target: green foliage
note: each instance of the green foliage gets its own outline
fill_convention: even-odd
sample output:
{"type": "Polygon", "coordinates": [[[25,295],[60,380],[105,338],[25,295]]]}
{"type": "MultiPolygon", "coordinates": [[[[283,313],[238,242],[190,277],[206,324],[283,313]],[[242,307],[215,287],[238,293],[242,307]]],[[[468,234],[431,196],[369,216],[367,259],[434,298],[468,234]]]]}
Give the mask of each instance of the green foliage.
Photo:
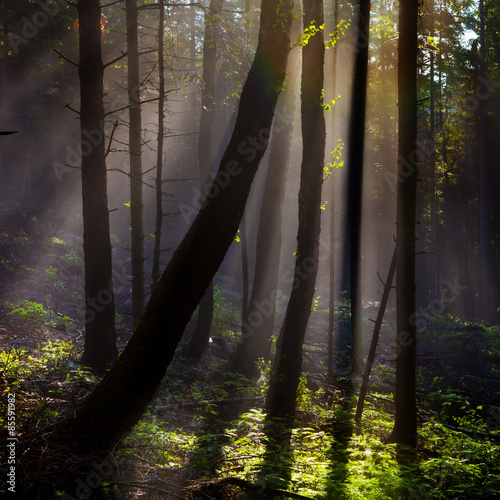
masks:
{"type": "Polygon", "coordinates": [[[50,296],[48,296],[47,301],[48,301],[47,305],[32,301],[22,301],[16,304],[14,304],[6,301],[5,306],[11,310],[6,313],[6,316],[16,323],[37,326],[48,325],[53,327],[58,326],[63,326],[70,329],[73,328],[73,322],[69,316],[62,316],[53,311],[50,304],[50,296]]]}
{"type": "Polygon", "coordinates": [[[343,144],[340,138],[336,147],[331,153],[332,157],[332,162],[328,163],[324,168],[323,180],[326,180],[333,173],[334,169],[340,168],[344,165],[344,161],[340,159],[342,154],[343,144]]]}
{"type": "Polygon", "coordinates": [[[298,38],[294,45],[295,46],[301,46],[303,47],[307,45],[310,39],[318,33],[324,30],[324,24],[317,26],[314,20],[309,27],[305,28],[298,38]]]}
{"type": "Polygon", "coordinates": [[[240,312],[230,303],[223,297],[220,285],[214,285],[214,313],[212,323],[212,330],[218,334],[224,334],[235,330],[235,327],[239,320],[240,312]]]}

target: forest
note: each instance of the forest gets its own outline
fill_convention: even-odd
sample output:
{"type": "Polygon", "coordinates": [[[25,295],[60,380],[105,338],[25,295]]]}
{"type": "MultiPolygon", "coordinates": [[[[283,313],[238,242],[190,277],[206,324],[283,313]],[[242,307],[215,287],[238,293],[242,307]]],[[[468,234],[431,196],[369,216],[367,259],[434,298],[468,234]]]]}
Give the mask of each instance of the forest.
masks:
{"type": "Polygon", "coordinates": [[[102,0],[1,0],[0,11],[0,497],[8,499],[195,500],[292,499],[403,500],[500,498],[500,195],[500,2],[493,0],[102,0]]]}

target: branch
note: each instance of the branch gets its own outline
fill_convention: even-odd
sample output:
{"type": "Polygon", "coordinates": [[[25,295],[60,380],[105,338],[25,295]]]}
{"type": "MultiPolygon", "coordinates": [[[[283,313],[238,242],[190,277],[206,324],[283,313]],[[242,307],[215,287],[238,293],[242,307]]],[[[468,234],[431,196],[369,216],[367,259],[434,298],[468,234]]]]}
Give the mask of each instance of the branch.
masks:
{"type": "Polygon", "coordinates": [[[101,7],[101,8],[105,8],[122,2],[126,0],[117,0],[106,4],[102,6],[101,7]]]}
{"type": "Polygon", "coordinates": [[[16,131],[2,131],[1,130],[0,135],[12,135],[18,132],[16,131]]]}
{"type": "MultiPolygon", "coordinates": [[[[129,108],[130,104],[127,105],[105,113],[105,116],[122,111],[129,108]]],[[[153,98],[141,101],[138,103],[134,103],[134,105],[138,104],[141,105],[145,103],[153,102],[159,100],[159,97],[154,97],[156,98],[153,98]]],[[[165,92],[165,94],[167,94],[174,91],[176,91],[179,89],[172,89],[165,92]]]]}
{"type": "Polygon", "coordinates": [[[222,487],[226,485],[233,485],[238,487],[244,490],[246,490],[260,494],[262,493],[267,494],[283,496],[299,500],[314,500],[310,497],[307,497],[302,495],[284,490],[271,488],[256,484],[246,480],[235,477],[230,477],[221,480],[215,483],[210,484],[213,487],[222,487]]]}
{"type": "Polygon", "coordinates": [[[109,140],[109,142],[107,150],[105,154],[105,158],[109,155],[113,138],[114,133],[118,125],[118,120],[114,123],[113,127],[109,140]]]}
{"type": "Polygon", "coordinates": [[[79,64],[77,63],[65,56],[59,51],[57,49],[53,49],[61,58],[73,65],[77,67],[79,67],[79,64]]]}
{"type": "MultiPolygon", "coordinates": [[[[128,52],[122,52],[122,55],[121,55],[105,64],[104,65],[103,67],[106,68],[111,65],[123,58],[127,56],[128,54],[128,52]]],[[[121,1],[123,0],[119,0],[121,1]]]]}
{"type": "Polygon", "coordinates": [[[79,115],[80,115],[80,111],[79,111],[74,108],[69,105],[71,104],[67,104],[63,107],[67,108],[76,113],[79,115]]]}

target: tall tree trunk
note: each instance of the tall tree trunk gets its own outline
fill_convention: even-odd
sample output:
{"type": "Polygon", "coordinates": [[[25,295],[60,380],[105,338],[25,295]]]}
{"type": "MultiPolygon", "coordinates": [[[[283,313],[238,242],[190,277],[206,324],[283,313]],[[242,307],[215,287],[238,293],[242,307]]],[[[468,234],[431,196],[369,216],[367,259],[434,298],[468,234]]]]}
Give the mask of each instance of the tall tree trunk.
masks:
{"type": "Polygon", "coordinates": [[[284,122],[276,122],[272,132],[269,159],[269,164],[260,215],[256,241],[256,258],[254,279],[248,311],[242,325],[243,339],[232,354],[229,371],[238,371],[248,376],[258,376],[258,371],[256,363],[259,358],[269,359],[271,342],[274,326],[276,299],[276,292],[279,286],[279,265],[282,239],[281,235],[282,215],[286,184],[286,176],[289,164],[293,129],[293,120],[298,76],[297,70],[300,65],[300,52],[293,49],[289,57],[287,78],[289,82],[278,101],[277,109],[281,117],[286,117],[284,122]]]}
{"type": "MultiPolygon", "coordinates": [[[[439,278],[437,258],[437,230],[439,222],[437,207],[436,171],[435,130],[435,59],[434,50],[431,49],[430,54],[430,138],[432,151],[430,152],[431,198],[430,208],[431,228],[431,257],[433,264],[431,267],[431,274],[432,280],[430,301],[439,297],[439,278]]],[[[434,39],[434,0],[430,0],[431,30],[431,35],[434,39]]]]}
{"type": "MultiPolygon", "coordinates": [[[[302,366],[302,347],[313,300],[318,264],[321,215],[321,196],[323,176],[325,141],[325,123],[322,102],[324,71],[324,44],[321,30],[311,37],[303,50],[301,89],[301,111],[303,146],[299,200],[299,224],[297,238],[297,247],[294,276],[294,282],[283,325],[277,341],[277,350],[266,401],[268,418],[283,417],[290,428],[295,411],[296,394],[302,366]]],[[[306,28],[314,21],[318,27],[323,24],[323,4],[321,0],[305,0],[303,21],[306,28]]]]}
{"type": "MultiPolygon", "coordinates": [[[[491,315],[489,295],[490,294],[489,279],[491,273],[489,263],[488,220],[488,214],[486,170],[485,153],[486,143],[485,122],[486,118],[485,109],[485,99],[479,100],[479,216],[480,248],[481,282],[481,294],[482,316],[483,320],[489,323],[491,320],[491,315]]],[[[485,58],[485,33],[484,2],[479,0],[480,27],[480,75],[484,82],[486,77],[485,58]]]]}
{"type": "Polygon", "coordinates": [[[395,399],[396,411],[393,436],[397,444],[406,447],[416,448],[417,442],[416,398],[415,391],[416,328],[414,319],[415,311],[415,243],[417,167],[412,158],[416,148],[417,134],[417,38],[418,0],[401,0],[399,18],[398,79],[398,107],[399,111],[398,130],[399,143],[398,154],[397,219],[396,248],[397,336],[396,385],[395,399]]]}
{"type": "MultiPolygon", "coordinates": [[[[222,11],[223,0],[211,0],[209,8],[205,21],[205,35],[203,47],[203,65],[201,106],[198,145],[198,159],[200,171],[200,186],[201,192],[205,192],[205,187],[210,185],[211,177],[213,170],[213,155],[212,146],[216,104],[215,99],[216,67],[216,61],[217,47],[216,42],[218,17],[222,11]]],[[[213,315],[214,303],[214,285],[211,281],[200,303],[198,317],[194,333],[184,351],[185,355],[199,362],[205,351],[209,340],[213,315]]]]}
{"type": "Polygon", "coordinates": [[[144,308],[145,299],[144,280],[144,238],[143,215],[142,178],[142,152],[141,137],[142,125],[141,120],[139,59],[138,44],[138,13],[136,0],[126,0],[127,45],[128,55],[128,85],[129,107],[129,142],[130,164],[130,186],[131,198],[130,202],[131,226],[132,286],[132,314],[134,326],[137,322],[144,308]]]}
{"type": "Polygon", "coordinates": [[[241,250],[242,272],[242,324],[247,323],[249,304],[249,288],[250,290],[249,276],[248,242],[247,223],[245,215],[243,215],[240,227],[240,240],[241,250]]]}
{"type": "MultiPolygon", "coordinates": [[[[49,449],[60,454],[62,463],[66,464],[68,452],[80,455],[107,453],[139,419],[154,395],[172,358],[184,330],[199,301],[222,261],[237,232],[255,173],[266,149],[277,98],[283,85],[290,41],[289,33],[292,15],[292,3],[281,0],[263,0],[259,41],[253,63],[242,91],[237,118],[232,137],[222,158],[219,170],[207,198],[189,230],[168,264],[141,317],[129,342],[117,361],[96,388],[76,409],[70,417],[56,425],[50,437],[45,435],[39,449],[31,448],[31,453],[46,453],[49,449]]],[[[62,468],[55,467],[51,456],[47,469],[41,466],[38,478],[51,485],[56,473],[60,477],[62,468]]],[[[67,491],[74,487],[74,478],[66,477],[67,491]]]]}
{"type": "Polygon", "coordinates": [[[361,240],[363,173],[365,130],[368,63],[368,46],[370,11],[370,0],[360,0],[357,30],[355,66],[353,80],[350,125],[349,129],[348,152],[347,208],[345,228],[345,248],[344,267],[348,267],[351,307],[351,333],[352,367],[353,375],[360,374],[362,365],[362,303],[360,278],[361,256],[361,240]]]}
{"type": "Polygon", "coordinates": [[[101,52],[101,12],[99,0],[88,0],[78,2],[80,46],[80,60],[79,67],[81,106],[80,119],[81,123],[83,230],[84,263],[85,267],[86,326],[85,345],[81,363],[99,372],[103,372],[107,365],[117,358],[115,323],[115,312],[112,279],[112,264],[107,195],[107,183],[105,155],[103,91],[103,75],[104,71],[101,52]]]}
{"type": "MultiPolygon", "coordinates": [[[[327,375],[330,380],[333,376],[333,362],[334,340],[335,318],[335,285],[336,281],[335,274],[335,189],[335,177],[332,172],[330,183],[330,219],[329,232],[330,240],[329,263],[329,306],[328,329],[328,360],[327,375]]],[[[338,39],[333,47],[332,74],[332,98],[336,100],[337,92],[337,80],[336,75],[338,52],[338,39]]],[[[335,106],[331,110],[331,134],[332,138],[330,147],[334,150],[336,146],[336,110],[335,106]]],[[[339,11],[338,0],[334,0],[334,30],[338,28],[339,11]]]]}
{"type": "Polygon", "coordinates": [[[164,113],[165,91],[164,60],[164,18],[165,0],[159,0],[158,50],[159,86],[158,119],[157,158],[156,173],[156,214],[155,237],[152,272],[152,282],[153,288],[157,284],[160,274],[160,264],[161,242],[163,216],[162,193],[163,148],[164,136],[164,113]]]}

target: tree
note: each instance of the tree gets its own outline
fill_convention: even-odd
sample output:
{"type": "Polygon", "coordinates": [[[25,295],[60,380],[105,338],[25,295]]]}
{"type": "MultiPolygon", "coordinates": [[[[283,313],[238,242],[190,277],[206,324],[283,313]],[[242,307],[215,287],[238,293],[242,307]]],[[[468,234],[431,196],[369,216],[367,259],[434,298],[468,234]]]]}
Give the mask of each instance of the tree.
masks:
{"type": "Polygon", "coordinates": [[[82,183],[83,221],[84,230],[83,239],[85,272],[86,328],[84,352],[82,358],[82,363],[102,373],[108,364],[117,358],[115,323],[115,312],[112,279],[112,265],[106,176],[103,95],[103,78],[104,68],[101,55],[101,10],[99,0],[87,0],[78,3],[80,46],[80,58],[79,67],[81,106],[80,116],[81,130],[81,161],[82,183]]]}
{"type": "Polygon", "coordinates": [[[352,93],[348,146],[348,155],[347,206],[345,228],[345,247],[344,266],[349,278],[349,294],[351,302],[351,332],[352,368],[353,376],[360,373],[362,353],[362,301],[360,277],[361,255],[361,227],[364,149],[365,137],[366,102],[368,71],[368,63],[370,8],[370,0],[360,0],[357,30],[357,36],[355,42],[356,51],[352,93]]]}
{"type": "Polygon", "coordinates": [[[284,123],[280,123],[272,132],[268,168],[261,209],[256,242],[256,259],[253,285],[248,310],[243,317],[242,328],[243,338],[235,350],[230,361],[230,371],[237,371],[248,376],[258,375],[256,363],[259,358],[269,359],[275,317],[276,293],[279,283],[279,268],[281,245],[281,232],[283,204],[285,196],[286,177],[290,156],[293,127],[294,104],[296,97],[297,72],[300,62],[300,52],[292,50],[288,63],[288,84],[279,98],[277,108],[282,116],[288,117],[284,123]]]}
{"type": "Polygon", "coordinates": [[[153,288],[156,284],[160,276],[160,255],[163,217],[162,192],[163,149],[164,135],[164,113],[165,91],[164,58],[164,25],[165,9],[164,0],[159,0],[158,46],[159,93],[158,110],[158,127],[157,150],[157,157],[155,186],[156,204],[155,238],[154,247],[152,273],[152,278],[153,288]]]}
{"type": "MultiPolygon", "coordinates": [[[[217,63],[216,59],[217,51],[216,39],[217,35],[217,22],[223,8],[223,0],[212,0],[205,21],[205,31],[203,49],[203,65],[201,106],[198,143],[198,160],[200,172],[200,188],[203,193],[205,188],[210,182],[213,169],[213,155],[212,146],[216,104],[215,99],[216,69],[217,63]]],[[[186,356],[199,363],[208,344],[213,316],[214,302],[214,286],[211,280],[199,305],[198,318],[194,332],[184,351],[186,356]]]]}
{"type": "MultiPolygon", "coordinates": [[[[328,365],[327,370],[328,378],[332,380],[333,374],[333,361],[334,339],[335,317],[335,216],[335,179],[332,174],[330,182],[330,216],[329,233],[330,239],[329,262],[329,302],[328,347],[328,365]]],[[[337,41],[333,47],[332,70],[332,95],[334,100],[337,95],[337,80],[336,76],[338,53],[337,41]]],[[[331,133],[333,140],[335,140],[336,128],[336,109],[335,105],[331,111],[331,133]]],[[[337,29],[339,21],[339,11],[338,0],[334,0],[334,29],[337,29]]]]}
{"type": "MultiPolygon", "coordinates": [[[[293,286],[284,321],[277,341],[276,356],[273,364],[269,389],[266,400],[268,418],[283,417],[290,428],[295,410],[296,394],[302,368],[302,345],[310,314],[315,288],[318,265],[321,212],[321,196],[324,167],[325,133],[324,109],[322,104],[324,69],[323,70],[325,48],[321,29],[306,40],[303,50],[301,86],[301,117],[303,144],[299,198],[299,222],[293,286]]],[[[304,28],[317,27],[323,25],[323,3],[318,0],[304,0],[304,28]]]]}
{"type": "MultiPolygon", "coordinates": [[[[186,235],[167,266],[144,311],[129,342],[116,362],[99,384],[68,419],[57,424],[43,447],[56,453],[60,449],[60,443],[64,443],[62,461],[66,462],[68,453],[77,453],[80,457],[88,453],[106,453],[136,423],[151,400],[173,356],[176,347],[191,316],[234,239],[241,219],[252,182],[267,145],[276,102],[284,80],[289,47],[289,34],[292,4],[281,0],[264,0],[262,4],[261,25],[255,57],[242,91],[234,130],[207,198],[186,235]]],[[[52,485],[50,475],[40,472],[46,484],[52,485]]],[[[55,468],[51,464],[51,468],[61,475],[61,468],[55,468]]]]}
{"type": "Polygon", "coordinates": [[[415,241],[417,168],[411,157],[417,148],[417,40],[418,0],[401,0],[399,18],[398,81],[398,135],[399,139],[398,154],[397,217],[396,248],[396,267],[397,339],[396,384],[395,396],[396,410],[393,438],[402,447],[416,449],[417,441],[416,388],[415,362],[416,358],[415,293],[415,241]]]}
{"type": "Polygon", "coordinates": [[[144,307],[145,296],[144,283],[144,238],[143,215],[142,178],[142,147],[141,142],[142,124],[141,117],[140,76],[138,42],[138,13],[136,0],[126,0],[127,45],[128,55],[128,86],[129,108],[129,142],[130,164],[130,190],[131,196],[130,203],[131,225],[132,287],[132,315],[134,325],[138,321],[144,307]]]}

